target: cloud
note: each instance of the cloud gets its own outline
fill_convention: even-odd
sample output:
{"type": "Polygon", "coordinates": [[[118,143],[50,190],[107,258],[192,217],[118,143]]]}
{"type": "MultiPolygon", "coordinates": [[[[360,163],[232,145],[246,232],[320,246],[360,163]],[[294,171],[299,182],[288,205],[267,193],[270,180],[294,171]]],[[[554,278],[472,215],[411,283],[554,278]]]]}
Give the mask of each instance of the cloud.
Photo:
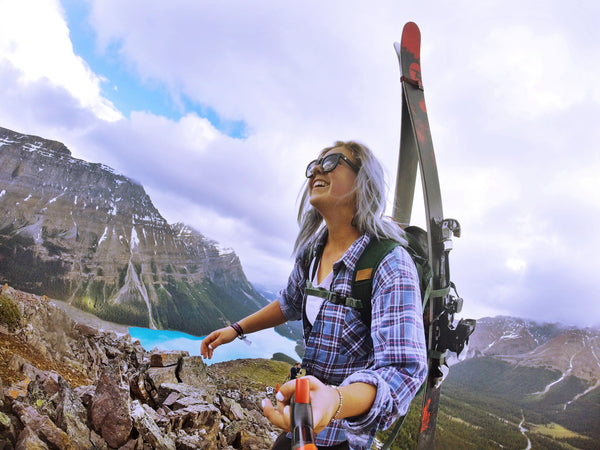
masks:
{"type": "Polygon", "coordinates": [[[63,88],[79,101],[82,107],[90,110],[102,120],[115,120],[122,116],[100,93],[101,78],[92,72],[84,61],[74,53],[69,36],[69,31],[58,0],[50,0],[42,2],[33,0],[23,0],[16,2],[4,2],[0,8],[0,61],[8,62],[21,71],[20,81],[23,85],[45,79],[52,85],[63,88]]]}
{"type": "Polygon", "coordinates": [[[583,99],[588,88],[585,83],[571,83],[576,62],[574,53],[567,42],[567,38],[556,31],[546,34],[539,34],[526,25],[515,25],[505,28],[494,28],[477,46],[478,55],[474,59],[475,76],[485,77],[490,86],[487,99],[506,109],[505,115],[515,120],[530,121],[545,115],[561,112],[578,103],[583,99]]]}

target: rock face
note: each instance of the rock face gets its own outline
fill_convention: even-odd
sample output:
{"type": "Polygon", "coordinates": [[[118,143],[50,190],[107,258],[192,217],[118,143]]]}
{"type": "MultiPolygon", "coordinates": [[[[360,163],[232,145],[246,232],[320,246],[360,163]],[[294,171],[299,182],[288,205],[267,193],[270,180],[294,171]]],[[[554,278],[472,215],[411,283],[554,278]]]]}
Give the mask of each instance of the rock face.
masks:
{"type": "Polygon", "coordinates": [[[175,329],[202,336],[228,320],[235,321],[265,305],[266,301],[246,279],[237,256],[183,224],[169,225],[156,209],[142,186],[102,165],[89,163],[72,157],[69,150],[61,143],[0,128],[0,281],[28,292],[64,300],[79,308],[93,313],[106,320],[145,327],[175,329]]]}
{"type": "Polygon", "coordinates": [[[262,415],[260,403],[266,392],[225,382],[222,370],[214,375],[199,357],[190,356],[185,352],[145,352],[137,342],[132,343],[130,336],[97,331],[73,322],[47,299],[17,291],[5,285],[1,294],[18,304],[22,315],[21,324],[11,333],[0,327],[0,417],[0,448],[71,449],[93,448],[104,449],[269,449],[278,432],[262,415]],[[52,342],[63,342],[60,350],[43,338],[52,335],[52,342]],[[62,338],[58,337],[57,321],[63,325],[62,338]]]}
{"type": "Polygon", "coordinates": [[[593,385],[600,385],[600,330],[592,328],[581,329],[548,323],[540,324],[533,321],[511,317],[500,316],[492,318],[486,317],[477,320],[477,327],[470,340],[468,357],[489,356],[521,366],[551,369],[561,373],[566,373],[593,385]]]}

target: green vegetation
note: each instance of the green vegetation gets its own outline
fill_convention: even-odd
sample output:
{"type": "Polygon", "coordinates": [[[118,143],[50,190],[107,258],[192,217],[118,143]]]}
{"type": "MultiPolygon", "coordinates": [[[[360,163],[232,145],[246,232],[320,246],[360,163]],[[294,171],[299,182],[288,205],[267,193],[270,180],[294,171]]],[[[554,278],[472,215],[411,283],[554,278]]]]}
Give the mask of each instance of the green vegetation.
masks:
{"type": "Polygon", "coordinates": [[[19,309],[16,303],[11,299],[5,295],[0,295],[0,323],[4,325],[9,331],[13,332],[20,322],[21,318],[21,314],[19,309]]]}
{"type": "Polygon", "coordinates": [[[216,378],[221,379],[228,385],[237,388],[246,388],[256,391],[264,391],[266,387],[274,387],[278,384],[283,384],[288,376],[290,368],[289,364],[284,362],[258,358],[256,359],[241,359],[214,364],[208,367],[209,372],[216,378]]]}
{"type": "Polygon", "coordinates": [[[134,303],[130,303],[128,304],[117,304],[103,307],[95,311],[95,314],[102,319],[107,321],[139,327],[149,327],[149,321],[146,306],[134,303]]]}
{"type": "Polygon", "coordinates": [[[224,299],[224,291],[214,288],[209,282],[190,286],[189,282],[174,280],[171,276],[171,280],[164,284],[153,286],[159,298],[159,303],[154,307],[153,317],[163,327],[167,329],[176,329],[193,335],[200,336],[209,332],[220,326],[225,325],[224,318],[226,309],[219,304],[219,308],[211,300],[216,298],[224,299]]]}
{"type": "Polygon", "coordinates": [[[297,362],[299,362],[285,354],[277,352],[278,353],[273,354],[272,360],[276,361],[280,361],[288,364],[293,365],[297,362]]]}
{"type": "Polygon", "coordinates": [[[32,238],[15,233],[13,225],[0,230],[0,283],[8,282],[13,286],[18,286],[23,290],[35,294],[58,298],[65,298],[68,291],[67,287],[60,277],[68,271],[66,265],[60,260],[45,261],[38,257],[32,249],[34,242],[32,238]]]}
{"type": "Polygon", "coordinates": [[[441,404],[438,419],[438,430],[436,436],[439,443],[436,448],[445,448],[449,449],[462,448],[490,449],[499,447],[521,449],[526,448],[527,444],[526,438],[518,430],[519,417],[517,421],[507,420],[506,416],[512,415],[506,414],[501,416],[490,414],[487,410],[478,408],[463,400],[444,395],[442,390],[441,404]]]}
{"type": "Polygon", "coordinates": [[[531,432],[543,435],[548,436],[554,439],[563,439],[568,438],[581,437],[577,434],[555,423],[549,423],[551,424],[539,425],[531,425],[531,432]]]}
{"type": "MultiPolygon", "coordinates": [[[[600,392],[592,391],[564,409],[564,401],[585,390],[586,385],[581,379],[569,378],[552,388],[548,394],[532,396],[527,394],[543,391],[545,386],[560,377],[559,373],[546,369],[517,366],[491,358],[475,358],[453,366],[443,385],[436,431],[436,449],[522,449],[527,447],[527,438],[531,441],[532,447],[553,450],[572,448],[585,449],[597,448],[600,435],[600,392]],[[525,436],[518,427],[524,420],[525,436]]],[[[413,402],[400,433],[390,448],[395,449],[415,449],[420,420],[420,406],[423,400],[420,395],[413,402]]],[[[384,442],[390,430],[378,433],[378,440],[384,442]]]]}
{"type": "MultiPolygon", "coordinates": [[[[420,426],[420,415],[422,400],[422,395],[418,395],[412,402],[401,429],[390,447],[391,450],[411,450],[416,448],[418,433],[420,426]]],[[[386,442],[395,426],[394,423],[389,429],[377,432],[377,439],[384,444],[386,442]]]]}

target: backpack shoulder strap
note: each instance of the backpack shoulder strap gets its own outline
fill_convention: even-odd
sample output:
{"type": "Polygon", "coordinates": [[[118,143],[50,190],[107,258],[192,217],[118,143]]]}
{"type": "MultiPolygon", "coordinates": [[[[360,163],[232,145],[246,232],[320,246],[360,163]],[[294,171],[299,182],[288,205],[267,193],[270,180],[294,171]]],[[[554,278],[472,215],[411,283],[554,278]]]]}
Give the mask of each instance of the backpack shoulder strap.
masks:
{"type": "MultiPolygon", "coordinates": [[[[307,277],[305,292],[309,295],[320,297],[330,302],[337,304],[341,304],[358,310],[364,323],[370,327],[371,317],[371,303],[373,279],[375,273],[380,263],[387,254],[401,243],[390,239],[385,239],[381,240],[371,239],[367,246],[357,261],[354,271],[352,281],[352,291],[351,296],[345,297],[337,293],[321,288],[317,288],[312,285],[309,277],[307,277]]],[[[314,255],[308,254],[304,256],[303,264],[305,272],[308,276],[308,270],[314,255]]]]}
{"type": "Polygon", "coordinates": [[[353,276],[352,293],[352,298],[360,301],[361,305],[359,309],[364,323],[370,326],[371,316],[371,303],[373,279],[375,273],[379,265],[385,256],[401,243],[390,239],[376,240],[373,237],[357,261],[353,276]]]}
{"type": "Polygon", "coordinates": [[[314,259],[320,260],[323,249],[322,247],[318,248],[314,248],[314,246],[310,246],[304,250],[300,256],[301,264],[303,270],[307,280],[314,278],[318,265],[314,264],[312,273],[309,273],[309,270],[314,259]]]}

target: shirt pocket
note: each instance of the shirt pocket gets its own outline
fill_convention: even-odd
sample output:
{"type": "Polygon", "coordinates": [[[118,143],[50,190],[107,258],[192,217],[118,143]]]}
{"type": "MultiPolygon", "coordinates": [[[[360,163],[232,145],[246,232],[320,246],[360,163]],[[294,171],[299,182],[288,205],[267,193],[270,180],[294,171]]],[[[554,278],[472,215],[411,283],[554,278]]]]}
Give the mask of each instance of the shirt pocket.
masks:
{"type": "Polygon", "coordinates": [[[366,358],[372,347],[372,342],[370,334],[370,327],[365,324],[360,313],[357,309],[351,307],[338,305],[344,317],[343,324],[341,328],[340,345],[340,353],[346,357],[350,361],[354,364],[366,358]]]}

